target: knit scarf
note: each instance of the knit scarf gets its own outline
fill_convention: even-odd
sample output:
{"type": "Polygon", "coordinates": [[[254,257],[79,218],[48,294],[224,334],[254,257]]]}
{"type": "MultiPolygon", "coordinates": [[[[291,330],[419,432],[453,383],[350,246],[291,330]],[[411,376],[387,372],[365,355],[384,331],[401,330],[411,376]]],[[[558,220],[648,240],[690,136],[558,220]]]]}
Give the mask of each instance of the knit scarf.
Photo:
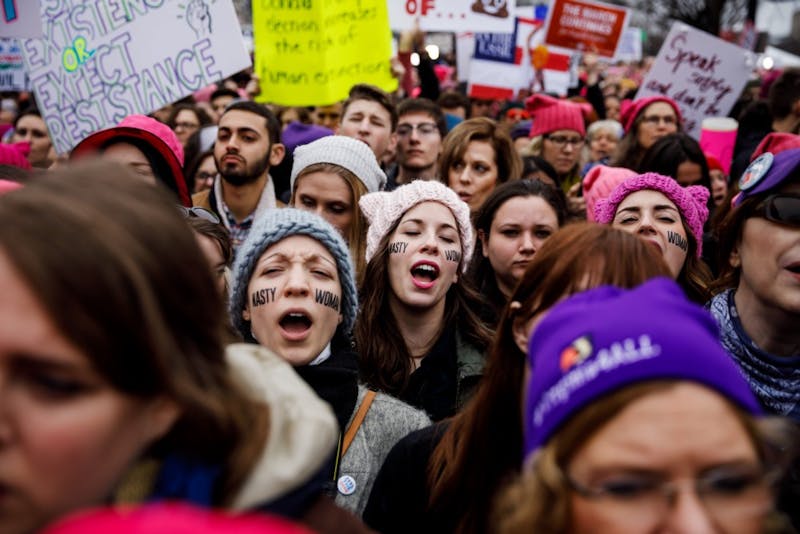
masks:
{"type": "Polygon", "coordinates": [[[739,366],[753,391],[763,405],[769,412],[788,417],[796,422],[800,422],[800,355],[784,357],[772,355],[759,348],[744,331],[734,300],[735,291],[730,289],[717,295],[709,302],[708,307],[721,329],[721,341],[724,348],[728,351],[739,366]]]}
{"type": "Polygon", "coordinates": [[[330,404],[333,409],[342,432],[346,429],[348,423],[356,408],[358,377],[357,362],[355,354],[348,350],[334,346],[328,359],[317,365],[307,365],[294,368],[298,374],[317,394],[321,398],[330,404]]]}

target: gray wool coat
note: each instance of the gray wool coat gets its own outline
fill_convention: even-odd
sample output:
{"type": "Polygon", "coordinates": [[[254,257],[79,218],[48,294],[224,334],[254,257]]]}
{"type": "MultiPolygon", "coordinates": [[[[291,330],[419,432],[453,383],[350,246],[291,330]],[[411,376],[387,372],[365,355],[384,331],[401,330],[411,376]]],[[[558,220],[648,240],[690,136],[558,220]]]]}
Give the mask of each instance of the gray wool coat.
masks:
{"type": "MultiPolygon", "coordinates": [[[[375,478],[391,448],[402,438],[414,431],[430,425],[431,421],[425,413],[391,396],[378,392],[342,461],[339,468],[335,503],[361,516],[366,506],[375,478]]],[[[359,384],[355,413],[366,395],[368,388],[359,384]]]]}

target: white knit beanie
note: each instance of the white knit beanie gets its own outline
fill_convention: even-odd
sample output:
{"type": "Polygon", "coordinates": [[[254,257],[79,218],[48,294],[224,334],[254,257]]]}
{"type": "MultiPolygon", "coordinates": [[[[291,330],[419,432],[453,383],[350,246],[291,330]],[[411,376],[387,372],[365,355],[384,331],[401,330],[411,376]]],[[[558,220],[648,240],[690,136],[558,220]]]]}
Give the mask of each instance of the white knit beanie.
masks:
{"type": "Polygon", "coordinates": [[[366,187],[370,193],[382,190],[387,181],[387,177],[378,164],[374,154],[367,144],[354,138],[338,135],[321,138],[308,144],[297,147],[294,152],[294,160],[291,173],[291,191],[294,192],[296,179],[305,168],[318,163],[328,163],[338,165],[352,172],[366,187]]]}
{"type": "Polygon", "coordinates": [[[418,204],[429,201],[439,202],[447,207],[452,212],[458,227],[462,251],[462,271],[466,270],[473,252],[473,237],[469,207],[452,189],[437,181],[415,180],[390,192],[379,192],[367,194],[361,197],[359,205],[369,224],[367,235],[366,256],[367,263],[373,257],[381,240],[395,223],[410,209],[418,204]]]}

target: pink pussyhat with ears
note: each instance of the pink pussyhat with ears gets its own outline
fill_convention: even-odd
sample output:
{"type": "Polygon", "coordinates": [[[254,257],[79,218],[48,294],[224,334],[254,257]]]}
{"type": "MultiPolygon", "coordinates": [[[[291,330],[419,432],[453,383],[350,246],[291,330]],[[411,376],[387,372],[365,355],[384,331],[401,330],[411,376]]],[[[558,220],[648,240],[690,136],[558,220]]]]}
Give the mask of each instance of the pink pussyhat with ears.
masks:
{"type": "Polygon", "coordinates": [[[525,102],[527,111],[532,115],[533,123],[529,136],[531,138],[559,130],[573,130],[584,136],[586,131],[585,124],[585,117],[591,112],[591,106],[554,98],[546,95],[537,94],[528,98],[525,102]]]}
{"type": "Polygon", "coordinates": [[[630,131],[637,117],[650,105],[659,102],[664,102],[672,107],[676,114],[678,124],[682,123],[682,116],[678,104],[672,99],[666,96],[653,96],[649,97],[645,97],[634,100],[625,99],[621,104],[620,111],[620,122],[622,123],[626,133],[630,131]]]}
{"type": "Polygon", "coordinates": [[[613,221],[619,204],[629,195],[635,192],[643,190],[653,190],[661,193],[674,203],[690,230],[696,244],[696,254],[699,258],[702,252],[703,236],[703,227],[709,215],[707,204],[711,192],[705,186],[695,186],[681,187],[674,178],[654,173],[646,173],[629,178],[616,187],[606,199],[600,199],[595,206],[595,219],[598,223],[609,224],[613,221]]]}

